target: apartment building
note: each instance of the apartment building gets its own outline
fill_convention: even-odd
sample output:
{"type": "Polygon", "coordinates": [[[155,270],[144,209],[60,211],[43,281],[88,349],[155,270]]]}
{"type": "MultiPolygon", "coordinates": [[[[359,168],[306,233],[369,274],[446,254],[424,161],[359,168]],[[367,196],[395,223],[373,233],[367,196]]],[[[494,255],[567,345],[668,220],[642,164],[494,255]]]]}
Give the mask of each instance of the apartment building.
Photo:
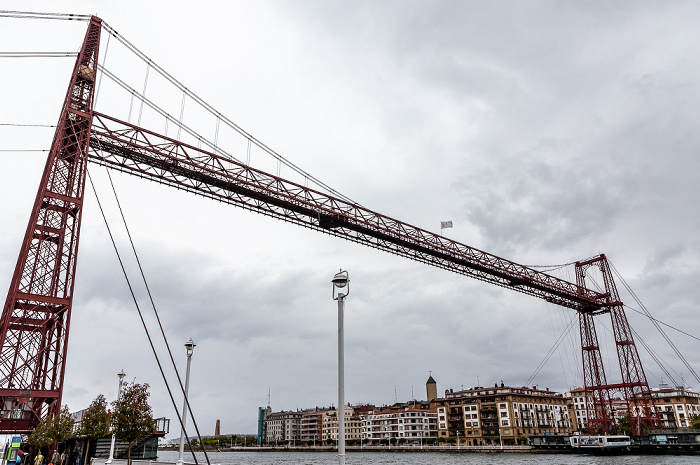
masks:
{"type": "Polygon", "coordinates": [[[588,413],[585,392],[585,388],[576,388],[564,394],[567,397],[571,399],[571,404],[573,408],[572,420],[576,421],[576,429],[581,430],[587,427],[587,419],[588,413]]]}
{"type": "Polygon", "coordinates": [[[478,387],[460,391],[446,391],[444,398],[435,399],[431,404],[435,406],[437,413],[439,437],[452,437],[467,445],[484,445],[496,443],[513,444],[522,436],[543,435],[570,435],[577,427],[572,423],[570,408],[571,400],[561,394],[545,389],[506,386],[502,383],[491,388],[478,387]]]}
{"type": "Polygon", "coordinates": [[[662,383],[659,387],[651,389],[651,395],[663,428],[678,429],[690,429],[690,418],[696,415],[700,415],[700,394],[689,388],[679,387],[671,387],[662,383]]]}
{"type": "MultiPolygon", "coordinates": [[[[362,420],[358,414],[354,410],[352,406],[345,406],[344,415],[345,441],[356,440],[360,440],[362,437],[362,420]]],[[[337,441],[339,436],[338,433],[338,416],[335,409],[323,417],[322,426],[322,437],[323,441],[337,441]]]]}
{"type": "Polygon", "coordinates": [[[423,438],[437,438],[437,412],[418,407],[390,408],[378,409],[363,416],[363,436],[365,440],[404,439],[419,443],[423,438]]]}
{"type": "Polygon", "coordinates": [[[281,411],[267,414],[264,420],[265,424],[264,426],[265,442],[272,444],[283,441],[296,442],[300,441],[300,426],[303,413],[291,411],[281,411]]]}
{"type": "MultiPolygon", "coordinates": [[[[666,384],[661,384],[655,388],[651,388],[651,395],[661,422],[662,429],[690,429],[690,417],[700,414],[700,394],[691,389],[682,387],[671,387],[666,384]]],[[[576,388],[565,394],[572,399],[578,428],[582,429],[587,427],[587,406],[584,388],[576,388]]],[[[612,400],[613,416],[616,422],[622,418],[628,416],[628,408],[626,400],[618,398],[612,400]]],[[[638,409],[633,411],[633,420],[638,414],[638,409]]]]}
{"type": "Polygon", "coordinates": [[[323,440],[323,428],[324,418],[334,412],[334,409],[328,408],[317,408],[313,410],[304,411],[300,423],[300,437],[301,441],[312,442],[316,443],[323,440]]]}

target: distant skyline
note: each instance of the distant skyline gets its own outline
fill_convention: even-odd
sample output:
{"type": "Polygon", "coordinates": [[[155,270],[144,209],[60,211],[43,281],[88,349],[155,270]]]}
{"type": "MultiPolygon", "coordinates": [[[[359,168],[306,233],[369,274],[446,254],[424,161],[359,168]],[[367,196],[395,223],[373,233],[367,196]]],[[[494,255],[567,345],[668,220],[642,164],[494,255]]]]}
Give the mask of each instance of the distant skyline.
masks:
{"type": "MultiPolygon", "coordinates": [[[[592,2],[360,1],[119,2],[7,0],[3,9],[98,15],[127,40],[239,126],[334,189],[370,209],[524,265],[559,265],[604,252],[654,317],[693,336],[663,327],[694,368],[700,361],[697,304],[700,299],[699,127],[700,123],[700,4],[693,2],[592,2]]],[[[346,402],[387,404],[421,395],[431,370],[441,395],[445,389],[499,383],[518,387],[529,379],[576,314],[543,301],[130,176],[111,174],[179,369],[184,377],[186,340],[197,343],[192,360],[191,401],[201,433],[211,435],[219,418],[222,432],[254,433],[258,406],[266,407],[269,389],[273,411],[337,402],[336,304],[331,297],[331,279],[339,268],[350,271],[351,291],[346,302],[346,402]]],[[[122,368],[129,382],[149,383],[154,416],[171,418],[171,438],[179,434],[177,419],[122,276],[92,191],[88,186],[83,218],[63,400],[73,412],[85,408],[100,392],[113,401],[122,368]]],[[[0,278],[2,292],[8,288],[46,157],[50,145],[53,128],[0,126],[0,278]]],[[[0,85],[5,89],[0,124],[53,125],[58,119],[74,58],[0,58],[0,85]]],[[[86,22],[0,18],[0,51],[75,51],[83,40],[86,22]]],[[[582,385],[578,328],[576,323],[531,384],[561,392],[582,385]]],[[[633,329],[671,369],[672,377],[697,389],[698,383],[617,282],[633,329]]],[[[130,58],[117,41],[103,33],[101,63],[140,92],[145,86],[146,65],[130,58]]],[[[133,282],[139,280],[104,168],[90,165],[90,171],[133,282]]],[[[187,101],[183,119],[240,159],[247,159],[246,147],[187,101]]],[[[103,78],[96,109],[139,119],[140,105],[103,78]]],[[[145,92],[179,118],[183,98],[150,73],[145,92]]],[[[609,320],[601,317],[598,332],[609,382],[620,378],[609,320]]],[[[669,380],[639,341],[637,345],[652,387],[669,380]]],[[[157,331],[142,284],[136,291],[151,331],[157,331]]],[[[252,152],[251,165],[276,174],[277,164],[252,152]]],[[[157,132],[174,129],[144,113],[144,125],[157,132]]],[[[294,175],[282,166],[281,177],[294,175]]]]}

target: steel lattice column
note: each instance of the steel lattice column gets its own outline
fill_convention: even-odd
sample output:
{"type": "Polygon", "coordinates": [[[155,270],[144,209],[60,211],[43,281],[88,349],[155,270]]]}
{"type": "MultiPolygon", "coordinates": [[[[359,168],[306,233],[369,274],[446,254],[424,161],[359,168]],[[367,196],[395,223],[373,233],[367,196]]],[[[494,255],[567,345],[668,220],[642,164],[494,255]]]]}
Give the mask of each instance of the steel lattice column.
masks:
{"type": "Polygon", "coordinates": [[[0,322],[0,432],[29,432],[44,417],[60,410],[78,244],[83,198],[101,28],[101,19],[92,17],[80,52],[77,59],[21,249],[0,322]]]}
{"type": "Polygon", "coordinates": [[[645,422],[647,426],[657,429],[661,427],[660,421],[654,405],[652,397],[627,318],[614,281],[610,267],[605,255],[600,255],[598,265],[603,277],[606,291],[606,297],[608,301],[622,378],[622,391],[628,406],[628,413],[636,434],[642,434],[641,423],[645,422]]]}
{"type": "Polygon", "coordinates": [[[592,313],[586,312],[579,312],[584,382],[586,406],[587,410],[587,420],[590,431],[602,434],[608,434],[613,430],[614,426],[612,411],[612,402],[609,391],[606,387],[607,383],[592,313]]]}
{"type": "Polygon", "coordinates": [[[609,264],[604,254],[576,264],[577,285],[585,287],[586,273],[590,267],[596,267],[601,274],[605,290],[598,296],[603,310],[579,311],[583,359],[584,383],[588,401],[593,401],[593,405],[588,405],[588,422],[600,433],[611,433],[615,431],[614,414],[612,406],[613,391],[621,392],[627,405],[628,415],[637,434],[641,434],[641,421],[653,428],[660,428],[660,423],[646,378],[618,292],[616,288],[609,264]],[[608,385],[606,381],[596,335],[593,316],[600,313],[610,313],[622,379],[622,384],[608,385]]]}

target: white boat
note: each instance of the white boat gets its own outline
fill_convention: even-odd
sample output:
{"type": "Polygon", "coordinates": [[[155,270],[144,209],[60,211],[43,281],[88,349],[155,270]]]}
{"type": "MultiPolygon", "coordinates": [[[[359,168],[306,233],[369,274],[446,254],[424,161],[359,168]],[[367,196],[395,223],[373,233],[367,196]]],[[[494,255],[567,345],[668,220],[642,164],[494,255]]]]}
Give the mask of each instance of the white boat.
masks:
{"type": "Polygon", "coordinates": [[[573,448],[588,449],[609,449],[614,448],[627,447],[631,445],[631,440],[629,436],[618,435],[604,436],[592,436],[576,435],[570,437],[570,443],[573,448]]]}

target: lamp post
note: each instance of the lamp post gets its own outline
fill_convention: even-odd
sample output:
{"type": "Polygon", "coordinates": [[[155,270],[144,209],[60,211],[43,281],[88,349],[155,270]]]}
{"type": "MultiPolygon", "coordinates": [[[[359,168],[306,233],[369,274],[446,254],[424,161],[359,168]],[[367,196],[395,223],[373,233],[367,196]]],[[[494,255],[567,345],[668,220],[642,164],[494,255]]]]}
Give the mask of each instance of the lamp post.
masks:
{"type": "Polygon", "coordinates": [[[338,451],[339,465],[345,465],[345,443],[344,386],[344,300],[349,293],[349,277],[348,272],[341,269],[332,280],[333,286],[332,295],[333,299],[338,301],[338,451]]]}
{"type": "Polygon", "coordinates": [[[196,345],[191,338],[185,343],[187,358],[186,377],[184,397],[184,402],[182,412],[182,419],[181,434],[179,448],[179,457],[176,463],[178,465],[182,465],[184,462],[183,456],[184,450],[184,444],[185,428],[187,415],[188,393],[190,374],[191,357],[193,353],[193,350],[196,345]]]}
{"type": "MultiPolygon", "coordinates": [[[[109,458],[105,463],[106,465],[111,464],[114,456],[115,442],[115,436],[113,433],[112,435],[109,458]]],[[[119,400],[123,383],[123,380],[126,375],[122,369],[117,375],[119,379],[119,383],[117,400],[119,400]]]]}

